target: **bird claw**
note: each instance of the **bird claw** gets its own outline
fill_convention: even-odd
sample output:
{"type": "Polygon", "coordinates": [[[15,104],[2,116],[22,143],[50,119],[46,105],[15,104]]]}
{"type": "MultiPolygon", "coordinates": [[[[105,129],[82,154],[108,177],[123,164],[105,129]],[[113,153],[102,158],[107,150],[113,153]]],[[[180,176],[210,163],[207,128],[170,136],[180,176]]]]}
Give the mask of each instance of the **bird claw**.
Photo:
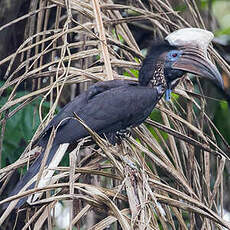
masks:
{"type": "Polygon", "coordinates": [[[131,132],[130,129],[124,129],[117,131],[116,134],[118,136],[121,138],[131,137],[129,136],[131,136],[131,132]]]}
{"type": "Polygon", "coordinates": [[[131,131],[128,129],[123,129],[121,130],[120,130],[114,133],[107,133],[106,136],[109,142],[113,145],[117,144],[121,144],[123,138],[127,138],[127,137],[131,136],[131,131]]]}

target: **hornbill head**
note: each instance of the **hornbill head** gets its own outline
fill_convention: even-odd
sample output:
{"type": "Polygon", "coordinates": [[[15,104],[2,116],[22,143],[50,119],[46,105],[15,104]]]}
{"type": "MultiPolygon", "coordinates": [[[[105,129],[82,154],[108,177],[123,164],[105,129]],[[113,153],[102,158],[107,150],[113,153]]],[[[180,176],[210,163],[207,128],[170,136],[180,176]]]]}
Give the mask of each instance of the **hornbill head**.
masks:
{"type": "Polygon", "coordinates": [[[154,45],[145,59],[142,66],[140,70],[139,79],[140,84],[145,86],[149,85],[154,86],[162,84],[166,86],[166,100],[170,94],[171,88],[175,87],[177,83],[179,78],[181,77],[186,73],[192,73],[211,80],[220,88],[223,89],[224,87],[222,78],[218,70],[214,64],[208,59],[207,54],[207,49],[210,42],[214,36],[211,32],[204,30],[196,28],[184,28],[186,29],[181,29],[169,34],[161,44],[154,45]]]}

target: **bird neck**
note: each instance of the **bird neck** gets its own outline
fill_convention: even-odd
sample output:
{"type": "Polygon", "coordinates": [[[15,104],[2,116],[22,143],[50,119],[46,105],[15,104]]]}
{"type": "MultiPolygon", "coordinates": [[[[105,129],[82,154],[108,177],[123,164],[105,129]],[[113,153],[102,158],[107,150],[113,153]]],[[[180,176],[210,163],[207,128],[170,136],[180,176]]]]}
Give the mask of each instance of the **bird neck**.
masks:
{"type": "Polygon", "coordinates": [[[164,69],[162,63],[157,63],[155,67],[155,69],[151,80],[149,81],[148,86],[151,87],[156,87],[161,85],[162,86],[166,89],[167,88],[167,84],[164,74],[164,69]]]}

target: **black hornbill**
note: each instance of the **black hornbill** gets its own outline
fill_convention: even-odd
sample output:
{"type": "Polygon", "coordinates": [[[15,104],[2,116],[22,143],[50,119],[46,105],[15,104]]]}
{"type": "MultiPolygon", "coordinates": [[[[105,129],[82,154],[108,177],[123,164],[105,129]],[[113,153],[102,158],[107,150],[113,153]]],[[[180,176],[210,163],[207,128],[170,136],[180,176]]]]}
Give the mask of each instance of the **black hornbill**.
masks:
{"type": "MultiPolygon", "coordinates": [[[[186,28],[174,32],[166,37],[165,40],[158,44],[153,46],[143,63],[139,73],[139,82],[137,83],[131,81],[119,80],[115,80],[100,82],[93,85],[86,91],[65,106],[51,121],[45,129],[36,145],[42,146],[43,150],[9,196],[17,194],[26,185],[32,178],[37,175],[51,131],[53,127],[57,128],[56,134],[46,162],[46,166],[50,163],[60,145],[64,143],[71,143],[89,135],[87,130],[75,119],[74,112],[84,121],[84,123],[89,127],[100,135],[105,135],[112,144],[116,143],[118,132],[122,130],[140,125],[149,115],[164,93],[170,94],[171,89],[177,85],[178,79],[188,72],[210,79],[219,87],[223,89],[223,82],[221,76],[216,67],[207,57],[207,48],[209,43],[213,37],[212,33],[204,30],[193,28],[186,28]]],[[[17,204],[17,208],[24,204],[26,199],[21,199],[17,204]]],[[[28,187],[33,189],[34,183],[28,187]]]]}

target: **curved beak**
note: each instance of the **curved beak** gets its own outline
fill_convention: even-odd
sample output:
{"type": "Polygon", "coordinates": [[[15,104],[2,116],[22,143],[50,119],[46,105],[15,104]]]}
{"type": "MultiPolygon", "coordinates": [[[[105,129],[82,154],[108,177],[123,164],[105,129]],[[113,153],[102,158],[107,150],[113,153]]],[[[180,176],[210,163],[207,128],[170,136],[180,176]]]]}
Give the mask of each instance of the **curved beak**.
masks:
{"type": "Polygon", "coordinates": [[[173,68],[182,70],[191,73],[196,74],[205,78],[209,79],[214,82],[217,86],[223,90],[224,90],[224,85],[222,77],[217,68],[207,57],[206,53],[201,49],[199,48],[195,48],[189,47],[191,48],[184,48],[181,56],[172,66],[173,68]]]}

